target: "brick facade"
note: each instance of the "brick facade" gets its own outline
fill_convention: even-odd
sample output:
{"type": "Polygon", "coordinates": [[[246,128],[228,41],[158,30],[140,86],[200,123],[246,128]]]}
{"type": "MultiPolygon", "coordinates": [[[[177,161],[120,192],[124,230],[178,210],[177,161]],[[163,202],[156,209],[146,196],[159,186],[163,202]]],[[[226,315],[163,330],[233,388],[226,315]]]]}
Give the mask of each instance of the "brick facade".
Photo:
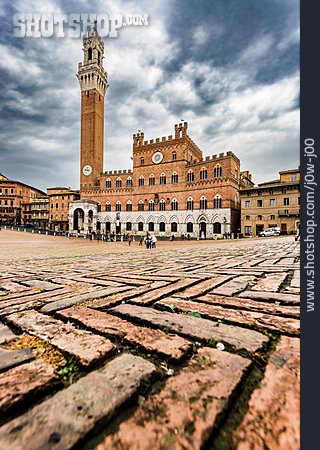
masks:
{"type": "Polygon", "coordinates": [[[18,181],[12,180],[1,174],[0,175],[0,224],[7,225],[20,225],[23,223],[22,218],[22,204],[32,201],[38,197],[45,195],[45,193],[38,189],[18,181]]]}
{"type": "Polygon", "coordinates": [[[225,233],[238,231],[240,224],[240,160],[230,151],[204,158],[203,153],[189,136],[187,122],[176,124],[172,135],[146,141],[143,132],[133,135],[133,168],[128,170],[103,171],[104,96],[108,87],[107,74],[102,65],[103,44],[95,29],[84,38],[84,61],[79,64],[78,77],[81,90],[81,120],[80,185],[81,201],[76,201],[71,205],[69,213],[69,229],[85,233],[92,231],[123,233],[144,234],[148,231],[164,236],[188,234],[192,237],[222,237],[225,233]]]}

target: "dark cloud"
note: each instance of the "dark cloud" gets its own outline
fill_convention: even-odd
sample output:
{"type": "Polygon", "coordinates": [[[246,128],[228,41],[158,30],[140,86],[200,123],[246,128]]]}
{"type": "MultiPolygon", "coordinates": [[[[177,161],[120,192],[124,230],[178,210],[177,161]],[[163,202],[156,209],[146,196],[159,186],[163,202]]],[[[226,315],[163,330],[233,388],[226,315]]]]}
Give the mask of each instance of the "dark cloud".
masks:
{"type": "Polygon", "coordinates": [[[232,149],[241,159],[243,167],[253,172],[256,181],[275,178],[278,171],[296,166],[298,162],[299,83],[298,78],[299,56],[299,2],[295,0],[189,0],[181,1],[111,0],[107,5],[101,0],[95,0],[89,4],[83,1],[33,0],[27,3],[22,0],[4,0],[0,10],[0,111],[0,172],[43,189],[52,185],[64,185],[78,187],[79,177],[80,111],[80,92],[75,74],[78,62],[82,60],[82,39],[41,38],[14,38],[12,34],[12,15],[18,11],[69,13],[93,12],[148,13],[150,17],[148,28],[121,29],[118,39],[105,39],[106,58],[105,65],[109,75],[110,86],[106,98],[105,121],[105,167],[110,169],[131,167],[132,134],[138,129],[144,129],[147,139],[173,133],[173,124],[182,117],[189,121],[190,134],[206,154],[232,149]]]}

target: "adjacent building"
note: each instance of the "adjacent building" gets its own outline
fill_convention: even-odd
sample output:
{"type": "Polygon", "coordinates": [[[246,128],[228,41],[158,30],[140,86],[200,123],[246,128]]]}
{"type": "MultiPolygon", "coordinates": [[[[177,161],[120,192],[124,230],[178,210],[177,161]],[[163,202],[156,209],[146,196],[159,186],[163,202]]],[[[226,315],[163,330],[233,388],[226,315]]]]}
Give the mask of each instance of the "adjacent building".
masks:
{"type": "Polygon", "coordinates": [[[34,198],[27,202],[22,202],[21,206],[22,210],[22,224],[25,226],[30,226],[36,228],[45,230],[48,228],[49,218],[49,199],[47,195],[34,198]]]}
{"type": "MultiPolygon", "coordinates": [[[[300,168],[296,169],[279,172],[279,179],[261,183],[256,186],[247,183],[245,187],[243,184],[240,191],[241,199],[241,232],[246,236],[258,236],[260,231],[272,227],[279,227],[282,233],[294,233],[300,225],[300,168]]],[[[248,182],[248,172],[246,176],[248,182]]]]}
{"type": "Polygon", "coordinates": [[[149,231],[160,236],[183,235],[204,238],[222,237],[225,233],[236,232],[240,226],[240,161],[232,151],[205,157],[200,149],[188,134],[188,122],[182,122],[174,126],[174,134],[146,141],[143,131],[133,135],[132,159],[133,167],[126,170],[104,171],[103,165],[104,147],[103,143],[104,129],[104,99],[108,86],[108,76],[103,66],[104,44],[94,28],[83,40],[84,57],[78,68],[78,76],[81,92],[80,200],[71,203],[69,211],[69,229],[85,234],[92,231],[96,232],[121,234],[125,233],[144,234],[149,231]]]}
{"type": "Polygon", "coordinates": [[[0,175],[0,223],[3,225],[19,225],[23,224],[22,213],[22,204],[33,202],[36,198],[41,197],[46,195],[43,191],[16,180],[12,180],[1,174],[0,175]]]}

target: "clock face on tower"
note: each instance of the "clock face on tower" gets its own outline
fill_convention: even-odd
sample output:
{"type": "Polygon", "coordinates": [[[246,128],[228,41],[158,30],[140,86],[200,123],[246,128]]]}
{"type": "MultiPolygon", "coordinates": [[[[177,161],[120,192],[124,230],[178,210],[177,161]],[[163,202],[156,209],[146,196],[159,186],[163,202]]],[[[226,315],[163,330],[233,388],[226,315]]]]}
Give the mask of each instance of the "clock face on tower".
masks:
{"type": "Polygon", "coordinates": [[[87,166],[86,164],[83,168],[83,173],[85,176],[89,176],[92,172],[92,168],[91,166],[87,164],[87,166]]]}
{"type": "Polygon", "coordinates": [[[153,154],[152,159],[153,163],[157,164],[161,163],[161,162],[163,159],[163,154],[159,151],[158,151],[153,154]]]}

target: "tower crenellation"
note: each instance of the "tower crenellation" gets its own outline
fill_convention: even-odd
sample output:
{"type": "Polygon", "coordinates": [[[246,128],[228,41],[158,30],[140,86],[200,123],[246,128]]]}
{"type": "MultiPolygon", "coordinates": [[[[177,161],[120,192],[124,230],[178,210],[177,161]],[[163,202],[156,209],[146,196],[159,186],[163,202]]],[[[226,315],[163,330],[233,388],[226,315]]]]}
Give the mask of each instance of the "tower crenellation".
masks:
{"type": "Polygon", "coordinates": [[[95,88],[100,94],[104,96],[108,87],[108,76],[106,71],[103,66],[104,52],[104,44],[101,38],[95,29],[93,29],[83,38],[83,49],[84,55],[83,62],[78,63],[78,72],[77,77],[82,91],[87,91],[95,88]]]}

